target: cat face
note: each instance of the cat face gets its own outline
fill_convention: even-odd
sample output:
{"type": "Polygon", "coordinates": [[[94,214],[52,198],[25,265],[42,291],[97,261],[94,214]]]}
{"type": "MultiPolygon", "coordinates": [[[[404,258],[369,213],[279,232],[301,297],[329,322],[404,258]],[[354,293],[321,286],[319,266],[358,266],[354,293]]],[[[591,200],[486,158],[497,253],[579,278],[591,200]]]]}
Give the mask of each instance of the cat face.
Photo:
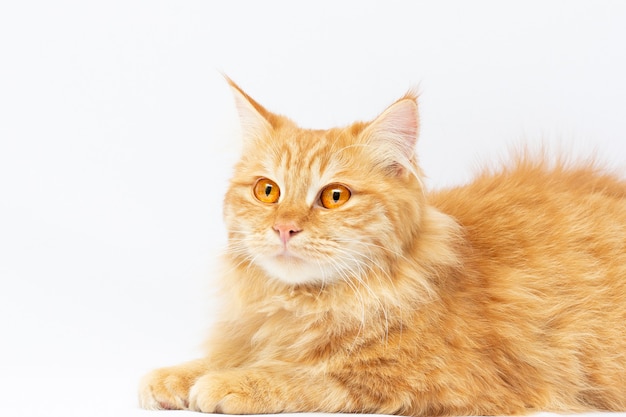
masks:
{"type": "Polygon", "coordinates": [[[418,228],[422,192],[413,153],[417,130],[417,118],[415,98],[406,97],[397,102],[373,122],[326,130],[301,129],[288,119],[269,113],[232,83],[242,124],[244,149],[225,199],[225,218],[229,232],[229,254],[239,262],[250,263],[262,269],[271,278],[290,284],[331,283],[338,280],[353,281],[372,273],[387,274],[394,259],[401,255],[407,239],[407,232],[418,228]]]}

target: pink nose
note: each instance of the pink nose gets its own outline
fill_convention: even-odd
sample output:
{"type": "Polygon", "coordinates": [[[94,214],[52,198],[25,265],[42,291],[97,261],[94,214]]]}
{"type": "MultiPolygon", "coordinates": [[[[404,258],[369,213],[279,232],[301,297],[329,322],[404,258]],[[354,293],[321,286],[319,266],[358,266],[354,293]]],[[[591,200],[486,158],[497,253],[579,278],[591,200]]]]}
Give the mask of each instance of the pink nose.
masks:
{"type": "Polygon", "coordinates": [[[296,234],[302,230],[294,223],[281,223],[273,226],[273,228],[278,234],[280,238],[285,246],[289,240],[296,234]]]}

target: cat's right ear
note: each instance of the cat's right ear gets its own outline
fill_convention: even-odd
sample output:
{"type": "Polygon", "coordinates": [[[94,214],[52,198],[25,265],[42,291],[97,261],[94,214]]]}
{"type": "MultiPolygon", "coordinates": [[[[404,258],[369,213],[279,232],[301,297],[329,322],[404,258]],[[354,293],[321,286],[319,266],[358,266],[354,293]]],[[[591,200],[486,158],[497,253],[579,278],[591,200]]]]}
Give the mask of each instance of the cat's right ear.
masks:
{"type": "Polygon", "coordinates": [[[240,124],[244,141],[256,140],[267,136],[272,130],[272,126],[270,120],[270,113],[264,108],[249,96],[234,82],[228,76],[224,75],[232,90],[235,101],[237,111],[239,116],[240,124]]]}
{"type": "Polygon", "coordinates": [[[406,95],[387,108],[384,112],[368,125],[361,134],[367,144],[371,146],[379,163],[392,173],[399,174],[406,172],[412,173],[417,176],[414,164],[415,160],[414,149],[417,140],[419,128],[419,118],[417,102],[417,94],[413,91],[409,91],[406,95]]]}

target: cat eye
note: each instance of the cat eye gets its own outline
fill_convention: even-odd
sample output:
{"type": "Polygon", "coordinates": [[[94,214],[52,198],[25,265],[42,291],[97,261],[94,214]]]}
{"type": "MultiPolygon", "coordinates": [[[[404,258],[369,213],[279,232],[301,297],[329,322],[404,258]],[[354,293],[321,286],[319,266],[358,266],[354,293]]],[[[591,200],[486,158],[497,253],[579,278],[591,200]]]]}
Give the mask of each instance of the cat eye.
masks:
{"type": "Polygon", "coordinates": [[[340,184],[331,184],[323,189],[320,196],[320,202],[323,207],[328,209],[332,209],[337,208],[341,206],[347,202],[350,198],[351,194],[350,190],[346,187],[340,184]]]}
{"type": "Polygon", "coordinates": [[[280,190],[277,184],[271,180],[266,178],[260,178],[256,183],[254,187],[254,194],[257,199],[262,202],[270,204],[277,202],[280,196],[280,190]]]}

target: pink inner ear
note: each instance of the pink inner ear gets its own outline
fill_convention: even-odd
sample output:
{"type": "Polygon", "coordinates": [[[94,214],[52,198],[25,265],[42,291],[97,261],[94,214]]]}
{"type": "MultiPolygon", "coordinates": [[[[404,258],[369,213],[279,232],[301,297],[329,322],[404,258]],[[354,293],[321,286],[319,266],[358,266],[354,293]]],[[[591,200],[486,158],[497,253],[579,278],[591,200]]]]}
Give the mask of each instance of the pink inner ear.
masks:
{"type": "Polygon", "coordinates": [[[400,100],[389,107],[370,125],[369,129],[374,141],[379,142],[379,146],[382,148],[391,146],[394,149],[389,149],[388,156],[395,155],[398,158],[403,158],[392,162],[401,163],[412,158],[415,144],[416,144],[419,126],[417,106],[414,98],[406,98],[400,100]]]}
{"type": "Polygon", "coordinates": [[[247,96],[237,87],[233,87],[233,92],[236,106],[238,113],[243,134],[245,139],[255,139],[261,137],[267,132],[271,131],[271,126],[267,119],[255,108],[253,103],[249,101],[247,96]]]}
{"type": "Polygon", "coordinates": [[[404,99],[391,106],[389,110],[392,110],[391,118],[388,123],[392,126],[389,126],[390,130],[396,130],[402,137],[409,151],[412,152],[417,140],[418,130],[418,116],[416,103],[412,100],[408,99],[404,99]]]}

